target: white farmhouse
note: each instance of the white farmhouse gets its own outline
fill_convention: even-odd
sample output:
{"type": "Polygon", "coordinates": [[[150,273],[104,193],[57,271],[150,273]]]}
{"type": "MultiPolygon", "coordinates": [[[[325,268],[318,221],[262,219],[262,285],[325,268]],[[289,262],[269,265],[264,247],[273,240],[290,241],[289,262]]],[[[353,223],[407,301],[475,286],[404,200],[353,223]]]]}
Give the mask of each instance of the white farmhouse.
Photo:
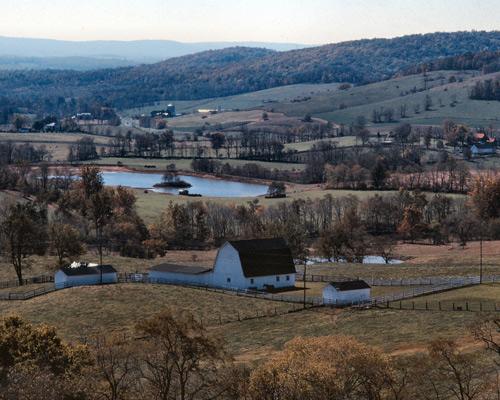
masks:
{"type": "Polygon", "coordinates": [[[354,281],[334,282],[329,283],[323,290],[323,300],[324,304],[339,305],[343,305],[359,303],[369,301],[371,297],[371,288],[364,280],[352,280],[354,281]]]}
{"type": "Polygon", "coordinates": [[[117,283],[118,279],[117,272],[112,265],[91,265],[84,263],[72,263],[72,264],[61,268],[55,273],[54,280],[56,289],[59,289],[76,286],[81,286],[103,284],[117,283]]]}
{"type": "Polygon", "coordinates": [[[295,286],[295,277],[296,271],[291,252],[283,239],[260,239],[257,240],[228,241],[220,248],[217,254],[214,267],[210,268],[164,264],[151,268],[149,276],[152,282],[181,284],[243,290],[251,289],[260,290],[267,289],[271,290],[295,286]]]}

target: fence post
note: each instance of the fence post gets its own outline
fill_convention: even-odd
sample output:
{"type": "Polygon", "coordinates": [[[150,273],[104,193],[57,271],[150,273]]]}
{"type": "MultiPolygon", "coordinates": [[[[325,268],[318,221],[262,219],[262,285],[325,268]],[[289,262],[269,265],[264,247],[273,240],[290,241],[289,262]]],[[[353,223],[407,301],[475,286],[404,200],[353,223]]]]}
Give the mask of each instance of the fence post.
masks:
{"type": "Polygon", "coordinates": [[[484,311],[483,310],[482,301],[479,302],[480,306],[480,312],[484,311]]]}
{"type": "Polygon", "coordinates": [[[441,310],[441,303],[442,302],[438,301],[438,306],[440,312],[441,310]]]}
{"type": "Polygon", "coordinates": [[[455,303],[454,302],[452,303],[453,311],[455,311],[455,303]]]}
{"type": "Polygon", "coordinates": [[[426,299],[425,305],[425,309],[428,310],[428,302],[426,299]]]}
{"type": "Polygon", "coordinates": [[[469,304],[467,300],[466,303],[466,311],[469,311],[469,304]]]}

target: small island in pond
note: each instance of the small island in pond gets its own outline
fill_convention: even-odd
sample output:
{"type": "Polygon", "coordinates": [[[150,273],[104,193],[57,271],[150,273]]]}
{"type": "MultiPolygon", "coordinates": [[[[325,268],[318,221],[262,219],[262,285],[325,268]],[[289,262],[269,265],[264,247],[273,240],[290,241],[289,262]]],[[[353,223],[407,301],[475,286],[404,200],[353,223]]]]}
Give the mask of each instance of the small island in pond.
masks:
{"type": "Polygon", "coordinates": [[[154,187],[161,188],[178,188],[182,189],[185,188],[189,188],[193,185],[181,179],[177,176],[177,172],[174,165],[169,165],[166,170],[162,178],[162,182],[154,185],[154,187]]]}

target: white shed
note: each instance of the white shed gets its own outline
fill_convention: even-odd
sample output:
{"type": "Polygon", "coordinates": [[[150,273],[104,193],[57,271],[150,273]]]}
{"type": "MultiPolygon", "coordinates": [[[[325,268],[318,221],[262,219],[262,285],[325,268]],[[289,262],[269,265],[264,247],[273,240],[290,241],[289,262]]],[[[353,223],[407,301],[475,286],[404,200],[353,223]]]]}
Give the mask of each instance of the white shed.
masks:
{"type": "Polygon", "coordinates": [[[60,289],[68,287],[104,284],[117,283],[118,281],[117,271],[110,265],[96,265],[92,266],[84,263],[74,263],[70,265],[63,267],[55,273],[54,280],[56,289],[60,289]]]}
{"type": "Polygon", "coordinates": [[[352,280],[354,281],[334,282],[329,283],[323,290],[323,301],[325,304],[338,305],[344,305],[365,302],[369,301],[371,297],[371,288],[364,280],[352,280]]]}
{"type": "Polygon", "coordinates": [[[172,283],[242,290],[253,289],[257,290],[270,289],[280,289],[295,286],[295,277],[296,271],[291,252],[283,239],[259,239],[257,240],[227,241],[218,251],[213,269],[211,268],[164,264],[151,268],[149,276],[151,281],[156,282],[172,283]]]}

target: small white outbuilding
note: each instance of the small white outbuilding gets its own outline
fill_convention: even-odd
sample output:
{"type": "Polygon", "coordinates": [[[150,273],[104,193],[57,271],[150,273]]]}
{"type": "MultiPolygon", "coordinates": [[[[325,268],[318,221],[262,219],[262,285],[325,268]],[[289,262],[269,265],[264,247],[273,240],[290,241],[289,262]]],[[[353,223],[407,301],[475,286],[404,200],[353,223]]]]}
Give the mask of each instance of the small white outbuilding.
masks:
{"type": "Polygon", "coordinates": [[[371,297],[371,288],[364,280],[351,280],[353,281],[331,282],[323,289],[323,303],[329,305],[342,305],[355,304],[369,301],[371,297]]]}
{"type": "Polygon", "coordinates": [[[56,272],[54,277],[54,281],[56,289],[60,289],[69,287],[80,286],[104,284],[117,283],[118,279],[117,271],[110,265],[101,265],[81,263],[75,262],[67,266],[63,267],[56,272]]]}

